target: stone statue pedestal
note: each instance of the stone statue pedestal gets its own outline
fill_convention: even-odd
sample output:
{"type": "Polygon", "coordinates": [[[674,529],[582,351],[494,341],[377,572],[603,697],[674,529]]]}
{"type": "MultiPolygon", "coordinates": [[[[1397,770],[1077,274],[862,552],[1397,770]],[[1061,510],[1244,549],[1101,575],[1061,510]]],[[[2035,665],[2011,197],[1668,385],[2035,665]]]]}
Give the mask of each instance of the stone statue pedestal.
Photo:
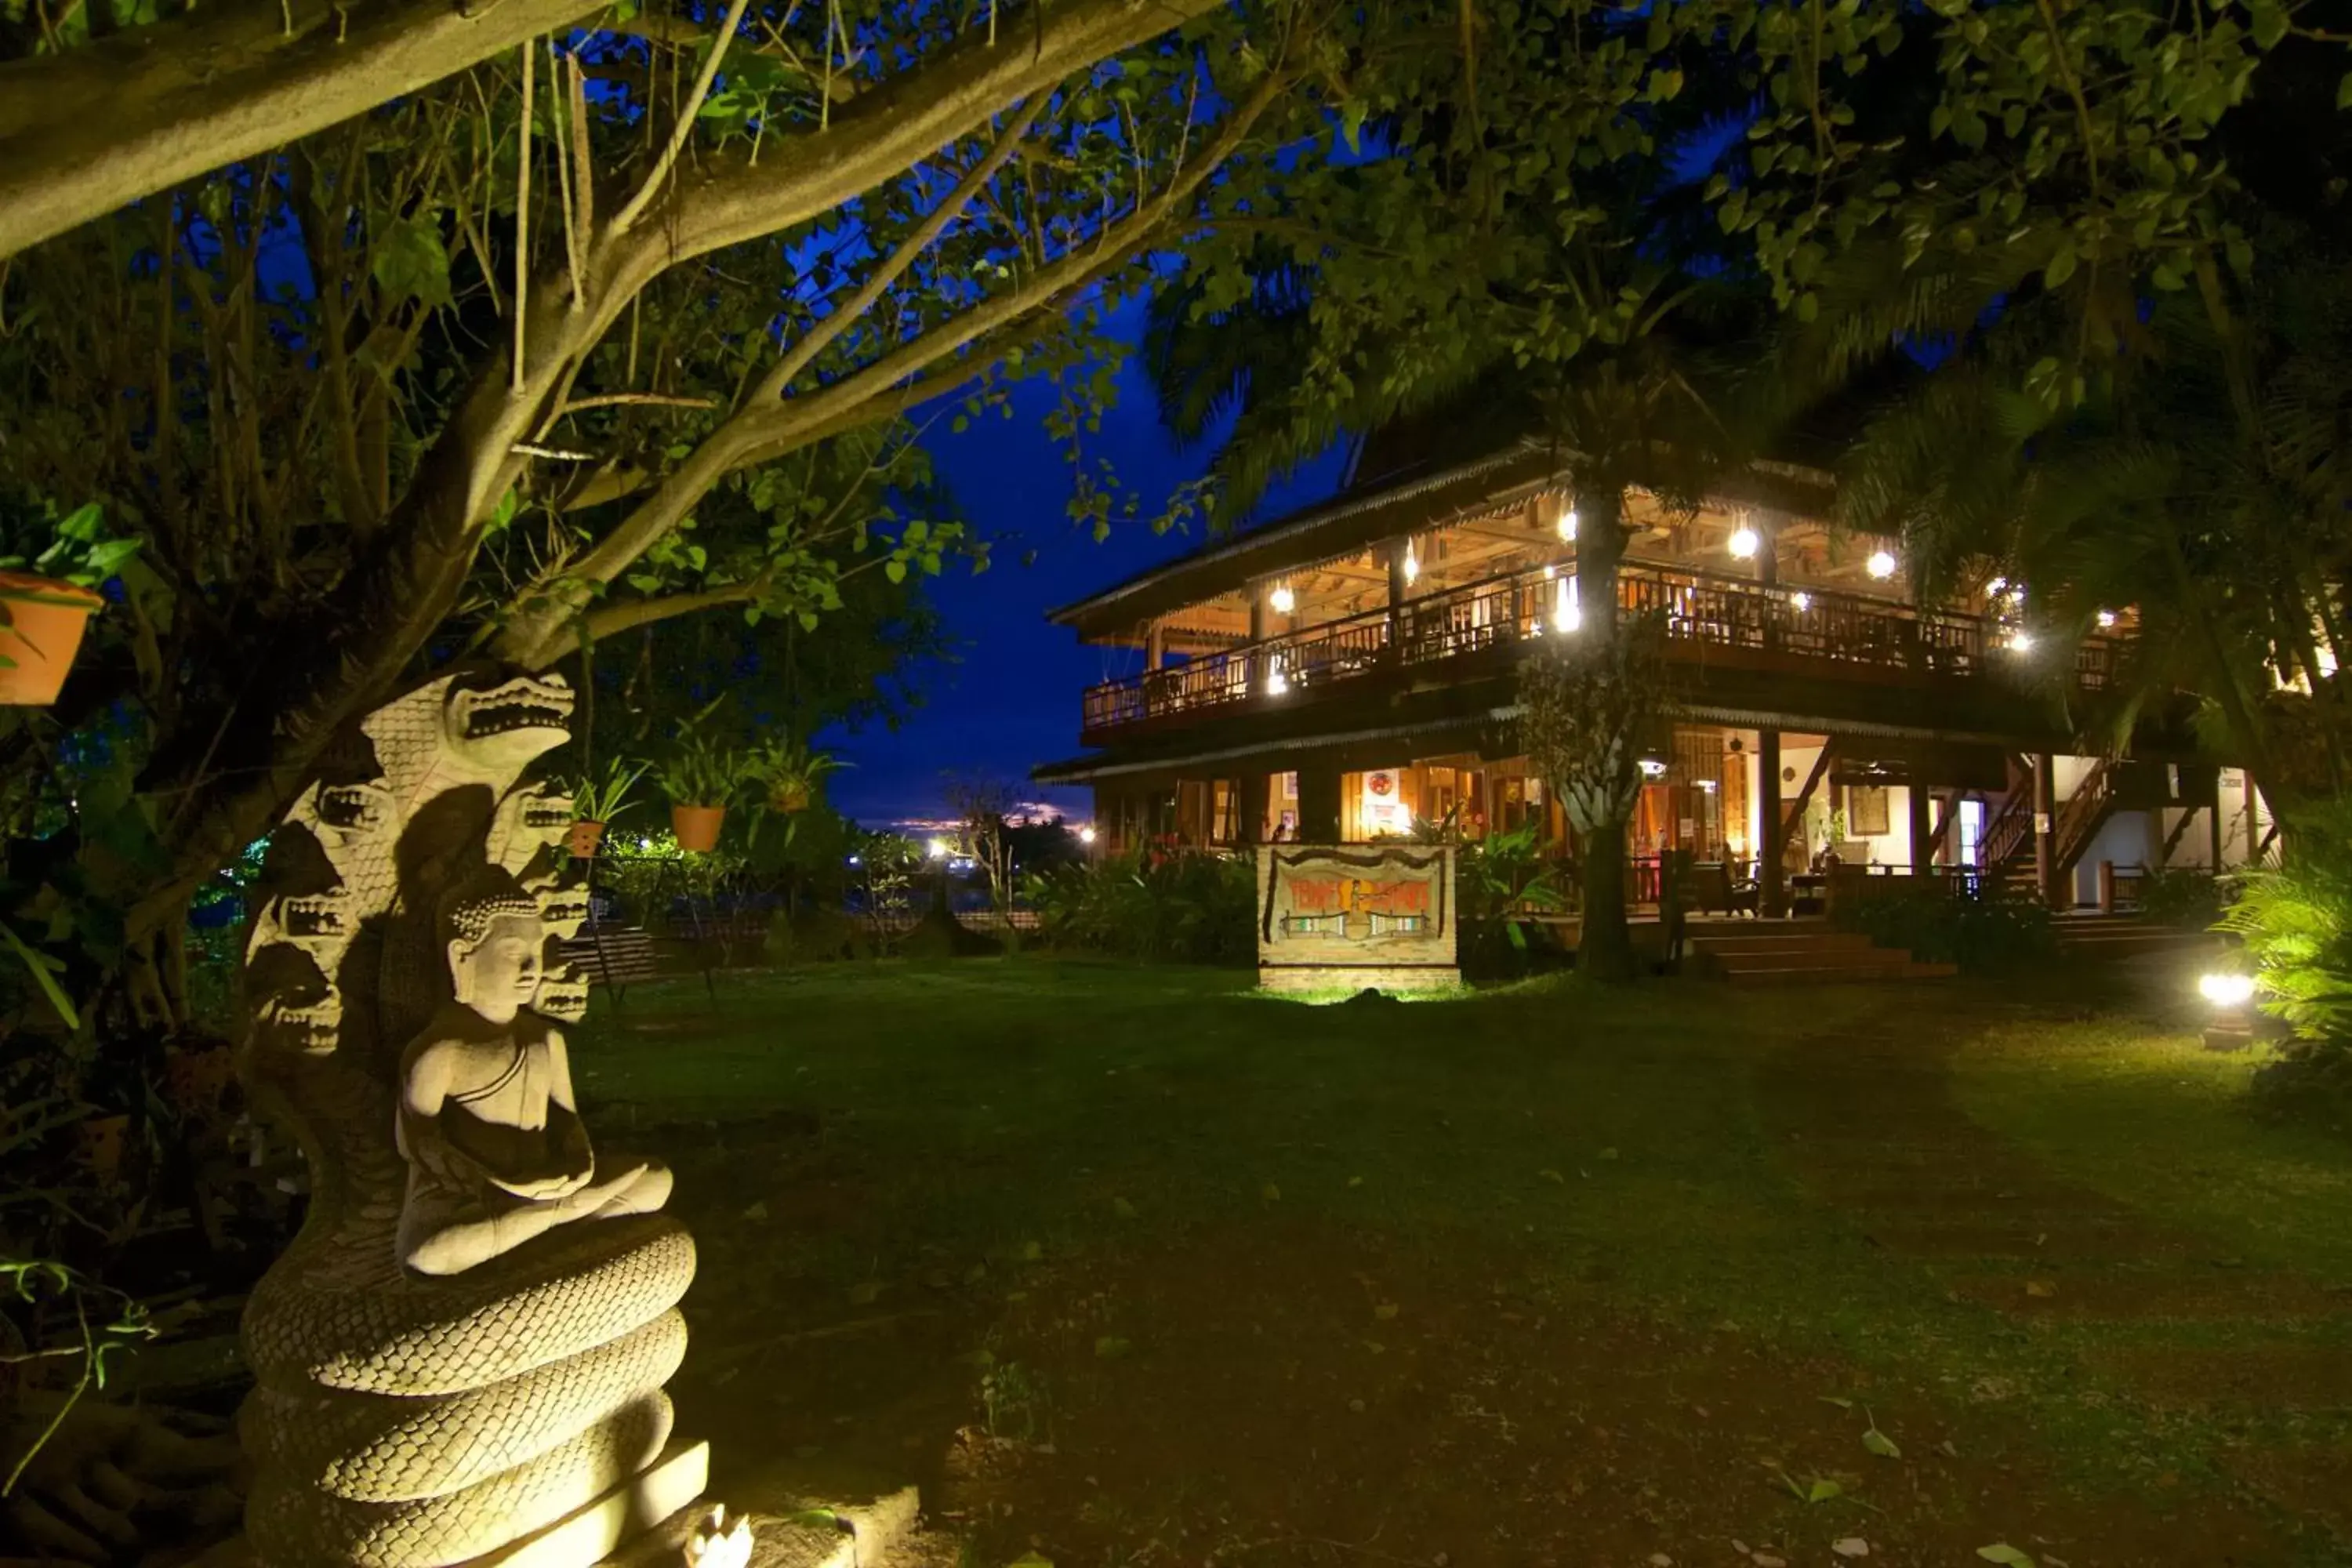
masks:
{"type": "MultiPolygon", "coordinates": [[[[667,1536],[658,1527],[688,1510],[707,1487],[709,1453],[708,1443],[674,1444],[653,1466],[539,1533],[465,1564],[463,1568],[588,1568],[606,1561],[624,1542],[667,1536]]],[[[663,1560],[677,1561],[675,1548],[663,1560]]]]}

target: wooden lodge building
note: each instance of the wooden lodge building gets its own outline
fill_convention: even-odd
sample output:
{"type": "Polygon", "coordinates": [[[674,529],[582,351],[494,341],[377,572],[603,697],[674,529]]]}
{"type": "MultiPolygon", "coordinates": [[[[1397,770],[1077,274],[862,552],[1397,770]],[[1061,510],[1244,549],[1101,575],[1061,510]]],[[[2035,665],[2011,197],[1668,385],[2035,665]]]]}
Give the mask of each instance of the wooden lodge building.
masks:
{"type": "MultiPolygon", "coordinates": [[[[1631,847],[1635,901],[1654,900],[1663,855],[1687,848],[1700,865],[1698,893],[1752,886],[1766,912],[1807,906],[1822,849],[1875,872],[1932,872],[1966,889],[1990,879],[2036,888],[2058,906],[2109,902],[2115,880],[2146,867],[2238,865],[2258,856],[2273,826],[2247,775],[2199,752],[2179,714],[2143,721],[2125,762],[2087,754],[2075,731],[2110,681],[2131,616],[2124,607],[2083,636],[2037,633],[2024,591],[1987,574],[1946,603],[1920,604],[1895,542],[1832,532],[1830,476],[1796,464],[1758,464],[1693,513],[1674,513],[1639,489],[1625,497],[1630,540],[1618,589],[1624,613],[1664,612],[1677,721],[1649,739],[1631,847]],[[1766,824],[1784,823],[1779,877],[1771,874],[1766,824]]],[[[1097,834],[1113,848],[1160,837],[1203,847],[1240,847],[1268,838],[1357,842],[1452,818],[1465,838],[1534,822],[1556,854],[1574,853],[1563,815],[1517,746],[1517,664],[1549,638],[1576,635],[1573,494],[1555,449],[1513,440],[1478,456],[1395,464],[1321,504],[1221,540],[1051,614],[1089,644],[1129,650],[1138,668],[1083,693],[1082,756],[1037,769],[1039,781],[1092,785],[1097,834]]]]}

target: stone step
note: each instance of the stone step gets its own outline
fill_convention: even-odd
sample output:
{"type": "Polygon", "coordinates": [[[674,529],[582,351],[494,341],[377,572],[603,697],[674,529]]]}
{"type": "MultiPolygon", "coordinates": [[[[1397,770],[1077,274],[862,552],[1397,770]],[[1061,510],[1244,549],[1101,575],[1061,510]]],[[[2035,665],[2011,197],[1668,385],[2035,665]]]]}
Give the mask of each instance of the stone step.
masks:
{"type": "Polygon", "coordinates": [[[1900,963],[1893,965],[1827,963],[1815,965],[1743,970],[1726,973],[1723,978],[1733,987],[1747,988],[1816,984],[1930,979],[1949,977],[1958,973],[1956,964],[1916,962],[1898,952],[1900,963]]]}
{"type": "Polygon", "coordinates": [[[1799,952],[1840,952],[1871,948],[1870,939],[1863,933],[1831,931],[1793,931],[1733,935],[1692,935],[1686,943],[1695,950],[1711,953],[1799,952]]]}

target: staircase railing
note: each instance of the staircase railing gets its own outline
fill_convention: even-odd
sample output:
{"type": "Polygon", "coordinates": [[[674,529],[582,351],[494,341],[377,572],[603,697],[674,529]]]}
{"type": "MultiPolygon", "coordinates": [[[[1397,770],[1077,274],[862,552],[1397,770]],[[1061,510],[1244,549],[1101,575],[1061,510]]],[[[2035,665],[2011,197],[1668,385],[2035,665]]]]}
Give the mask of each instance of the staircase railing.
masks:
{"type": "Polygon", "coordinates": [[[2031,842],[2032,835],[2033,779],[2029,775],[2010,791],[1991,821],[1986,826],[1980,843],[1980,868],[1989,874],[2000,871],[2031,842]]]}
{"type": "Polygon", "coordinates": [[[2115,771],[2105,758],[2096,760],[2061,810],[2055,834],[2056,870],[2062,876],[2073,869],[2102,827],[2114,805],[2116,789],[2115,771]]]}

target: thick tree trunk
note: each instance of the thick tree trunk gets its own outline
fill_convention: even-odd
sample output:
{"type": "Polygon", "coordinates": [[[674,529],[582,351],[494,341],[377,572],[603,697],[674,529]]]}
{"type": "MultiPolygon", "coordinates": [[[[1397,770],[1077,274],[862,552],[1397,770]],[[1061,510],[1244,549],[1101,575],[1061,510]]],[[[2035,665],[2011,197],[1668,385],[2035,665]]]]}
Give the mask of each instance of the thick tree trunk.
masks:
{"type": "Polygon", "coordinates": [[[1620,984],[1636,978],[1637,969],[1626,912],[1626,823],[1620,821],[1599,825],[1582,834],[1584,853],[1581,879],[1583,908],[1577,958],[1578,971],[1592,979],[1620,984]]]}
{"type": "MultiPolygon", "coordinates": [[[[1582,830],[1585,849],[1582,880],[1584,905],[1578,956],[1579,971],[1597,979],[1618,984],[1636,977],[1625,895],[1627,818],[1622,815],[1582,830]]],[[[1622,490],[1609,486],[1579,494],[1580,524],[1577,567],[1580,635],[1603,647],[1618,637],[1618,573],[1625,552],[1622,490]]],[[[1622,736],[1620,744],[1630,750],[1637,737],[1622,736]]]]}
{"type": "Polygon", "coordinates": [[[602,0],[382,0],[346,5],[310,0],[229,0],[56,55],[36,57],[0,67],[0,258],[225,164],[280,146],[441,79],[531,37],[595,13],[602,0]]]}

